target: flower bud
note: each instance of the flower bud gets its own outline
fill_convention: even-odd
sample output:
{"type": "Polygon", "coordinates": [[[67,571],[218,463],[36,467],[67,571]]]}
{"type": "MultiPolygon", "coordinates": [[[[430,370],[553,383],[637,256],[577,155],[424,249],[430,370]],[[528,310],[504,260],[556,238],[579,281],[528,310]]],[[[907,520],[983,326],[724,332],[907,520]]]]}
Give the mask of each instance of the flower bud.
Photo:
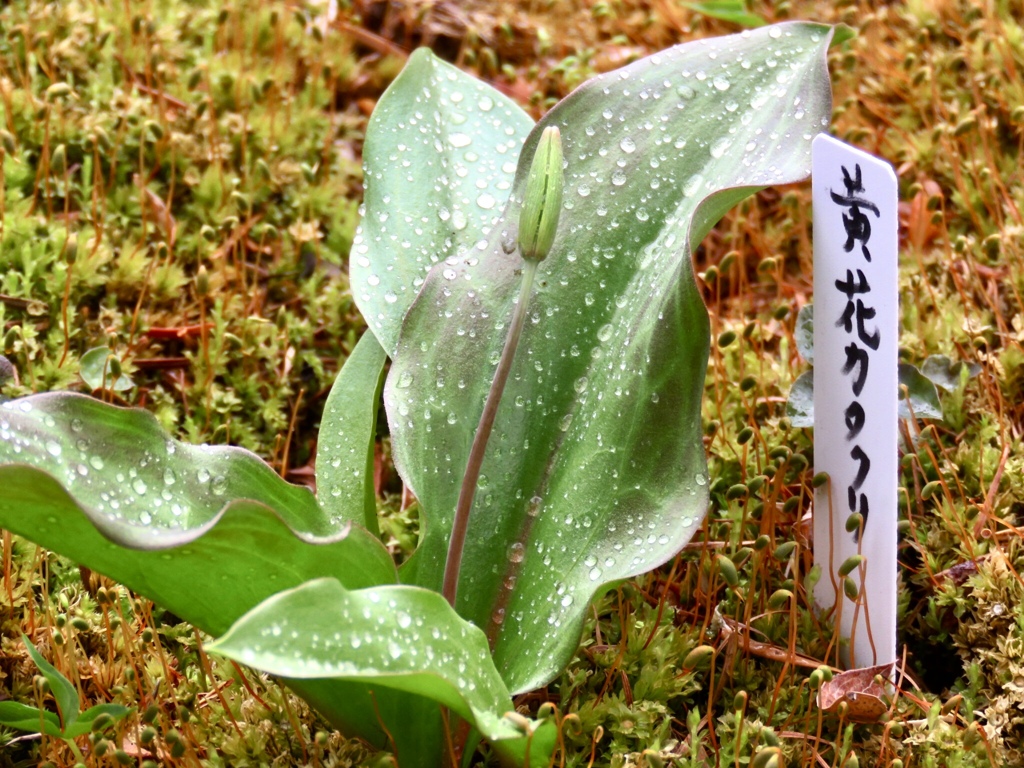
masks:
{"type": "Polygon", "coordinates": [[[50,166],[53,172],[57,175],[63,175],[67,168],[66,148],[65,144],[59,144],[50,157],[50,166]]]}
{"type": "Polygon", "coordinates": [[[866,559],[862,554],[855,554],[846,559],[840,566],[838,570],[839,576],[843,578],[847,577],[852,572],[858,568],[866,559]]]}
{"type": "Polygon", "coordinates": [[[563,156],[559,128],[552,126],[545,129],[537,145],[530,169],[523,205],[520,216],[518,237],[520,253],[525,260],[540,261],[547,256],[554,241],[561,209],[564,183],[562,164],[563,156]]]}
{"type": "Polygon", "coordinates": [[[72,234],[67,237],[62,248],[62,258],[68,265],[72,265],[76,262],[78,250],[77,235],[72,234]]]}
{"type": "Polygon", "coordinates": [[[713,647],[706,645],[700,645],[691,650],[684,659],[682,667],[686,670],[691,670],[708,665],[711,659],[714,657],[715,651],[713,647]]]}
{"type": "Polygon", "coordinates": [[[15,155],[16,151],[16,146],[14,138],[12,134],[4,130],[0,130],[0,145],[6,154],[15,155]]]}

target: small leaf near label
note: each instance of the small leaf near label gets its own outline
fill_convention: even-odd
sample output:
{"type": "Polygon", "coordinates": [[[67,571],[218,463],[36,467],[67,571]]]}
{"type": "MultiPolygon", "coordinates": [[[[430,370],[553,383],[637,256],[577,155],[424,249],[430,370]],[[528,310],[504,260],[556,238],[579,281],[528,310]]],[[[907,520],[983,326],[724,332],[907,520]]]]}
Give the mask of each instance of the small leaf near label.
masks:
{"type": "Polygon", "coordinates": [[[92,348],[80,358],[80,374],[84,382],[93,391],[103,389],[118,392],[126,391],[135,386],[134,380],[125,375],[114,376],[109,363],[111,352],[107,346],[92,348]]]}
{"type": "Polygon", "coordinates": [[[900,400],[899,405],[899,416],[903,419],[910,419],[912,414],[916,418],[942,419],[943,416],[935,384],[925,376],[913,365],[906,363],[899,363],[900,400]]]}
{"type": "Polygon", "coordinates": [[[814,427],[813,370],[808,370],[799,376],[792,386],[787,400],[786,413],[793,427],[805,428],[814,427]]]}
{"type": "Polygon", "coordinates": [[[794,336],[798,353],[809,363],[813,364],[814,360],[813,343],[814,337],[813,314],[813,304],[807,304],[799,311],[794,330],[794,336]]]}
{"type": "Polygon", "coordinates": [[[925,359],[921,367],[921,373],[937,386],[946,391],[952,391],[958,388],[961,382],[962,372],[966,368],[968,372],[968,378],[972,378],[980,372],[981,368],[976,364],[968,364],[962,361],[955,362],[945,355],[933,355],[925,359]]]}
{"type": "MultiPolygon", "coordinates": [[[[900,363],[898,376],[900,386],[899,415],[900,419],[910,419],[912,410],[914,418],[942,419],[943,416],[935,385],[914,366],[907,363],[900,363]]],[[[814,427],[814,381],[813,370],[809,370],[800,375],[793,385],[787,398],[786,411],[792,426],[802,428],[814,427]]]]}

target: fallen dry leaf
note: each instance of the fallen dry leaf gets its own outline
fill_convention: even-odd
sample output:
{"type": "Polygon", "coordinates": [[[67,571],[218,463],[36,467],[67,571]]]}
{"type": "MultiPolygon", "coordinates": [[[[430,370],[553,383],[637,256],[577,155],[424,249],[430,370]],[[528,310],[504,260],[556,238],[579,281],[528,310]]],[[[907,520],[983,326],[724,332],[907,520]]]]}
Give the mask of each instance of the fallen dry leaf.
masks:
{"type": "Polygon", "coordinates": [[[835,713],[844,701],[847,705],[847,718],[855,722],[866,723],[877,722],[889,708],[883,697],[887,694],[885,682],[893,664],[890,663],[866,668],[850,670],[837,674],[829,681],[823,684],[817,695],[817,706],[825,712],[835,713]],[[884,679],[880,684],[876,679],[879,675],[884,679]]]}

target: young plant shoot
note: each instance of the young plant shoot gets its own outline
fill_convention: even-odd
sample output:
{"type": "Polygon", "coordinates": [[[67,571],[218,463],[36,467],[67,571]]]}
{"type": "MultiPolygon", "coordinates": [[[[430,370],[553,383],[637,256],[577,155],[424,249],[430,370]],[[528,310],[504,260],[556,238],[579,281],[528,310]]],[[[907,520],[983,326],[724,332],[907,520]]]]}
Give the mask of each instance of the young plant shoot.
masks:
{"type": "Polygon", "coordinates": [[[798,182],[809,175],[810,141],[829,124],[831,97],[825,60],[833,29],[813,23],[785,23],[732,36],[686,43],[591,79],[558,104],[536,125],[510,98],[420,49],[378,102],[365,139],[365,213],[349,259],[352,293],[369,327],[338,376],[324,410],[316,467],[318,496],[286,483],[257,456],[237,448],[186,445],[166,435],[152,415],[69,392],[44,393],[0,404],[0,525],[129,586],[213,636],[210,650],[278,676],[345,732],[394,751],[403,768],[444,765],[447,752],[444,710],[458,716],[506,762],[546,766],[556,742],[555,724],[517,716],[512,697],[550,682],[575,654],[589,604],[608,587],[671,560],[700,526],[709,496],[700,411],[709,347],[709,320],[693,272],[690,253],[728,208],[764,186],[798,182]],[[398,570],[379,537],[372,479],[375,421],[382,390],[396,467],[420,506],[421,537],[416,552],[398,570]]]}
{"type": "Polygon", "coordinates": [[[563,198],[563,161],[560,132],[554,125],[544,129],[531,164],[525,199],[519,220],[518,247],[524,262],[522,269],[522,284],[510,327],[473,442],[458,500],[444,573],[443,594],[451,605],[455,606],[463,548],[471,510],[487,445],[509,373],[514,360],[538,265],[548,254],[554,241],[563,198]]]}

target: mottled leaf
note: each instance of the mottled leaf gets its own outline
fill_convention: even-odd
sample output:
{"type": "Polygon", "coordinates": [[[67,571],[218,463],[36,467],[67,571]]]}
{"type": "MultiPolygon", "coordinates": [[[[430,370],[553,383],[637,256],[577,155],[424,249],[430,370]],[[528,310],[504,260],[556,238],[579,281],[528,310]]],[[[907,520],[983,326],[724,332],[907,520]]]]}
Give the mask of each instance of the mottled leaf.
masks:
{"type": "Polygon", "coordinates": [[[935,384],[913,365],[906,363],[900,363],[898,375],[900,388],[899,417],[903,419],[909,419],[912,415],[917,418],[942,419],[943,415],[935,384]]]}
{"type": "MultiPolygon", "coordinates": [[[[938,419],[943,417],[935,385],[914,366],[907,363],[900,363],[898,369],[898,378],[900,387],[898,412],[901,419],[910,419],[912,410],[915,417],[938,419]]],[[[800,375],[793,385],[787,399],[787,414],[793,427],[814,427],[813,369],[800,375]]]]}
{"type": "Polygon", "coordinates": [[[814,360],[813,347],[814,340],[813,321],[813,304],[807,304],[799,310],[794,330],[794,337],[798,353],[806,362],[813,364],[814,360]]]}
{"type": "Polygon", "coordinates": [[[948,356],[936,354],[926,358],[921,367],[921,373],[939,387],[946,391],[954,391],[960,386],[962,373],[966,367],[968,378],[976,376],[982,369],[976,364],[968,364],[962,361],[953,361],[948,356]]]}
{"type": "Polygon", "coordinates": [[[813,370],[808,370],[801,374],[793,384],[787,399],[786,414],[793,427],[804,428],[814,427],[813,370]]]}
{"type": "Polygon", "coordinates": [[[402,72],[377,103],[369,124],[363,153],[365,161],[365,214],[354,239],[349,268],[354,299],[369,326],[389,355],[395,351],[402,320],[431,267],[477,242],[494,226],[508,197],[522,143],[534,123],[513,101],[481,81],[440,60],[424,48],[413,53],[402,72]]]}
{"type": "MultiPolygon", "coordinates": [[[[693,277],[690,251],[729,207],[761,186],[798,181],[808,175],[810,140],[829,122],[830,96],[825,57],[831,30],[816,24],[784,24],[750,33],[681,45],[590,81],[554,108],[529,136],[504,216],[431,271],[405,322],[385,390],[396,463],[422,504],[423,541],[403,573],[403,581],[439,588],[452,517],[468,450],[502,345],[519,284],[515,231],[528,164],[544,126],[559,126],[564,147],[566,188],[560,229],[550,256],[542,263],[519,351],[497,419],[472,513],[457,609],[492,636],[497,664],[512,691],[532,689],[551,679],[575,650],[588,602],[607,584],[652,568],[672,557],[697,529],[707,504],[706,471],[700,427],[700,405],[709,344],[709,321],[693,277]]],[[[365,221],[391,210],[369,200],[365,221]]],[[[367,157],[371,178],[387,170],[378,158],[367,157]]],[[[406,97],[405,113],[424,108],[406,97]]]]}
{"type": "Polygon", "coordinates": [[[223,632],[241,614],[275,592],[320,576],[335,576],[354,589],[395,580],[394,565],[380,541],[360,527],[331,525],[308,490],[285,483],[256,456],[238,448],[192,446],[170,439],[148,412],[114,407],[82,395],[54,393],[15,400],[0,405],[0,525],[129,586],[212,634],[223,632]]]}

